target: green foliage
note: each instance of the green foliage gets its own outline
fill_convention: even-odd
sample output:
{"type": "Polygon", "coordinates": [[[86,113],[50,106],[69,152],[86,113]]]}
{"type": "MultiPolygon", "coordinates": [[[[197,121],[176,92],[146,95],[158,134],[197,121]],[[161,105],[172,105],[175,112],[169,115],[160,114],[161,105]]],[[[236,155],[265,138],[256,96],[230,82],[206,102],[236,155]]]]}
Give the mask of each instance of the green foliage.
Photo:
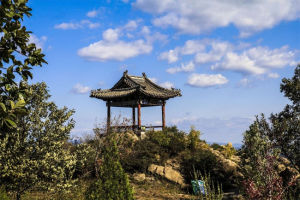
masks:
{"type": "Polygon", "coordinates": [[[233,144],[229,142],[229,143],[223,146],[223,150],[220,152],[228,159],[229,159],[234,155],[237,153],[235,149],[232,145],[233,144]]]}
{"type": "Polygon", "coordinates": [[[147,139],[143,139],[145,140],[138,141],[134,144],[133,149],[134,150],[127,153],[124,153],[121,158],[121,163],[125,170],[132,173],[136,171],[142,172],[146,172],[149,165],[155,163],[159,164],[168,158],[168,154],[163,151],[161,147],[155,143],[147,139]]]}
{"type": "Polygon", "coordinates": [[[7,195],[4,187],[2,185],[0,188],[0,199],[3,200],[10,200],[7,195]]]}
{"type": "Polygon", "coordinates": [[[9,134],[1,135],[0,140],[0,184],[5,184],[7,190],[13,191],[19,200],[21,194],[34,187],[50,190],[64,190],[72,186],[70,180],[73,174],[75,162],[75,157],[71,155],[67,147],[67,141],[69,137],[70,131],[74,126],[74,121],[70,118],[74,111],[66,108],[59,109],[54,103],[48,101],[50,96],[48,93],[46,83],[37,83],[27,88],[32,91],[32,95],[27,97],[26,101],[27,103],[26,108],[29,112],[27,115],[18,117],[16,123],[18,128],[13,132],[9,134]]]}
{"type": "Polygon", "coordinates": [[[73,145],[71,149],[73,155],[74,154],[76,158],[75,170],[73,178],[86,178],[95,177],[95,163],[96,151],[93,145],[90,144],[86,142],[84,142],[82,143],[73,145]]]}
{"type": "Polygon", "coordinates": [[[28,0],[1,0],[0,5],[0,35],[3,34],[0,39],[0,108],[0,130],[2,134],[4,134],[17,127],[16,122],[17,116],[25,114],[23,107],[25,104],[23,97],[27,92],[21,83],[16,83],[16,80],[27,80],[28,78],[32,78],[31,70],[33,66],[40,66],[47,61],[44,60],[44,54],[41,53],[41,49],[37,49],[34,43],[28,44],[31,32],[26,30],[26,27],[21,24],[25,16],[30,17],[31,15],[31,9],[26,5],[28,0]]]}
{"type": "Polygon", "coordinates": [[[133,172],[138,171],[142,172],[146,172],[149,165],[154,163],[157,164],[163,164],[169,158],[177,155],[185,149],[186,145],[185,137],[185,133],[179,130],[175,127],[167,127],[162,131],[152,131],[146,132],[146,138],[142,140],[136,141],[131,148],[133,150],[123,153],[122,152],[121,161],[122,165],[126,171],[133,172]]]}
{"type": "Polygon", "coordinates": [[[300,63],[295,70],[294,76],[290,79],[284,78],[280,87],[281,91],[292,101],[293,105],[286,105],[283,111],[277,114],[272,114],[270,118],[273,127],[272,131],[268,135],[273,144],[281,150],[281,154],[288,158],[297,169],[300,170],[300,108],[300,63]]]}
{"type": "Polygon", "coordinates": [[[172,126],[174,127],[167,127],[162,131],[149,131],[147,134],[148,139],[161,147],[168,153],[170,154],[170,156],[176,155],[180,152],[184,150],[186,145],[185,138],[185,134],[183,131],[179,131],[176,126],[172,126]]]}
{"type": "Polygon", "coordinates": [[[86,199],[89,200],[130,200],[134,199],[133,196],[133,190],[129,183],[128,178],[121,165],[119,161],[119,156],[118,149],[116,143],[113,138],[115,137],[108,136],[105,142],[102,153],[102,162],[100,166],[99,174],[99,178],[93,183],[91,185],[86,193],[86,199]]]}
{"type": "Polygon", "coordinates": [[[198,148],[194,151],[186,150],[182,155],[182,159],[181,168],[183,174],[186,180],[186,182],[192,182],[190,181],[194,178],[193,175],[195,175],[190,173],[194,171],[194,168],[198,170],[200,172],[204,174],[206,172],[210,173],[215,175],[213,169],[215,169],[218,164],[216,157],[212,152],[207,149],[202,148],[198,148]]]}
{"type": "Polygon", "coordinates": [[[257,117],[253,124],[250,125],[249,129],[244,134],[243,145],[241,151],[242,165],[243,173],[247,178],[252,177],[252,179],[258,182],[262,182],[264,174],[261,173],[260,167],[262,167],[257,164],[265,162],[266,155],[270,153],[271,149],[271,144],[268,136],[264,133],[272,131],[271,130],[263,114],[260,119],[257,117]]]}
{"type": "Polygon", "coordinates": [[[200,141],[200,131],[198,131],[193,127],[192,126],[188,136],[188,144],[187,144],[189,149],[193,151],[194,150],[195,150],[197,146],[200,141]]]}
{"type": "Polygon", "coordinates": [[[195,168],[193,173],[194,175],[194,180],[200,180],[204,181],[204,188],[205,194],[202,194],[201,192],[198,194],[199,200],[222,200],[224,195],[222,189],[222,185],[217,182],[215,183],[211,178],[210,174],[202,173],[200,171],[196,171],[195,168]]]}

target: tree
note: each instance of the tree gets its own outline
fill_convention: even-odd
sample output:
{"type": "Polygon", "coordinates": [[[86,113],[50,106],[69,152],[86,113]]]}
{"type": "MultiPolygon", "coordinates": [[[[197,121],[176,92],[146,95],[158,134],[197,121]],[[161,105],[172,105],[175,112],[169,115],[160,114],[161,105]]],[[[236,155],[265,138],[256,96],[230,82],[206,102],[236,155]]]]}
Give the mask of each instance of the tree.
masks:
{"type": "Polygon", "coordinates": [[[280,88],[281,92],[284,92],[285,96],[291,100],[293,104],[291,105],[286,105],[283,111],[277,114],[272,114],[270,118],[273,126],[273,130],[268,135],[269,137],[276,147],[280,149],[282,154],[289,159],[294,166],[299,170],[300,168],[300,107],[300,63],[295,70],[294,76],[290,79],[284,78],[282,81],[280,88]]]}
{"type": "Polygon", "coordinates": [[[9,134],[2,135],[0,139],[0,184],[5,185],[6,189],[16,193],[17,199],[20,199],[22,194],[27,190],[34,187],[38,187],[46,190],[63,189],[70,187],[71,185],[69,181],[72,177],[74,170],[76,161],[67,149],[66,144],[69,137],[70,131],[74,126],[74,121],[70,118],[75,111],[69,110],[65,107],[60,109],[52,102],[48,102],[49,96],[46,83],[39,83],[27,87],[33,93],[25,99],[27,103],[26,108],[29,112],[28,114],[17,118],[16,123],[18,128],[9,134]]]}
{"type": "Polygon", "coordinates": [[[21,24],[25,16],[29,17],[31,16],[30,9],[26,4],[28,0],[1,0],[0,3],[0,78],[0,138],[11,130],[16,128],[16,124],[15,122],[17,115],[23,115],[27,112],[23,108],[25,104],[23,96],[26,91],[22,84],[15,81],[18,80],[27,80],[28,78],[32,78],[31,70],[33,66],[42,66],[42,64],[47,62],[44,59],[44,54],[41,53],[41,49],[37,49],[34,43],[29,44],[30,31],[27,31],[26,27],[21,24]]]}
{"type": "Polygon", "coordinates": [[[103,147],[102,156],[102,161],[99,172],[99,178],[95,182],[91,184],[86,194],[86,199],[89,200],[133,200],[133,190],[129,183],[128,178],[121,165],[119,161],[119,155],[117,146],[113,136],[109,135],[111,136],[107,136],[105,143],[103,147]]]}
{"type": "Polygon", "coordinates": [[[244,135],[243,145],[241,150],[242,166],[244,178],[245,178],[243,182],[245,190],[246,198],[250,200],[278,200],[285,199],[288,194],[287,189],[292,186],[296,182],[295,177],[291,177],[286,185],[283,182],[283,180],[279,173],[277,167],[280,163],[279,160],[280,152],[272,143],[268,136],[272,132],[272,128],[266,120],[263,114],[260,119],[257,117],[253,124],[249,128],[244,135]]]}

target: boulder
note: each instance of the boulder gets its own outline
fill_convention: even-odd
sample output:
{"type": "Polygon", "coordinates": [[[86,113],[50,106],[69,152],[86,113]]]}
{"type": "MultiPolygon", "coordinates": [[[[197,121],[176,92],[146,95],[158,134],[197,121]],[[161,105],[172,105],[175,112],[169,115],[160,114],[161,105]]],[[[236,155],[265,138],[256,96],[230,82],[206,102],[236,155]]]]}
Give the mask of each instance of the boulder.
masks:
{"type": "Polygon", "coordinates": [[[138,182],[142,182],[145,181],[146,177],[147,176],[143,173],[136,173],[134,174],[133,175],[133,179],[138,182]]]}
{"type": "Polygon", "coordinates": [[[153,164],[152,164],[148,167],[148,171],[152,173],[153,174],[155,174],[167,179],[168,180],[172,182],[176,183],[183,187],[187,186],[186,185],[184,182],[184,178],[183,177],[179,171],[173,169],[172,167],[168,166],[161,166],[153,164]]]}

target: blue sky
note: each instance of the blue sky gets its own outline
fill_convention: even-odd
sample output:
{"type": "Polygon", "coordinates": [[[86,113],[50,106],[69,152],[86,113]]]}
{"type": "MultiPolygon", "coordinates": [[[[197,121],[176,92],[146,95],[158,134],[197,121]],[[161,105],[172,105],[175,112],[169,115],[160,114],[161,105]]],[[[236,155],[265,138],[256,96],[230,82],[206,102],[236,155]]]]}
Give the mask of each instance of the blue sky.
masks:
{"type": "MultiPolygon", "coordinates": [[[[80,136],[90,133],[95,124],[103,122],[106,116],[106,107],[103,101],[89,98],[90,89],[109,88],[122,76],[123,71],[128,70],[131,75],[140,75],[144,72],[157,83],[165,87],[173,87],[181,89],[183,96],[169,100],[166,109],[166,117],[167,125],[176,125],[183,130],[189,130],[192,124],[202,132],[202,139],[212,142],[225,142],[240,143],[244,132],[253,121],[256,115],[263,113],[267,115],[281,111],[288,101],[280,92],[279,86],[282,78],[292,76],[295,67],[300,60],[299,50],[300,46],[300,0],[259,1],[215,0],[206,1],[190,0],[181,1],[177,0],[122,0],[29,0],[29,6],[33,9],[31,18],[25,20],[24,24],[32,31],[31,40],[44,50],[48,64],[35,70],[33,82],[46,81],[53,99],[59,106],[65,106],[77,110],[74,116],[76,126],[72,133],[73,136],[80,136]]],[[[142,109],[142,124],[159,124],[161,119],[160,107],[142,109]]],[[[130,117],[130,109],[112,108],[113,114],[130,117]]]]}

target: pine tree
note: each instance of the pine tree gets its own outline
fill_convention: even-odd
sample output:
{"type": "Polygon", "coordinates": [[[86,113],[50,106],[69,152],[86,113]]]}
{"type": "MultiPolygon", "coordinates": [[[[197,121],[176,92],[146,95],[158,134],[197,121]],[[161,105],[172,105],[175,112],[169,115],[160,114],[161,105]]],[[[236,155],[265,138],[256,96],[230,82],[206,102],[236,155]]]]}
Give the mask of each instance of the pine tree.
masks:
{"type": "Polygon", "coordinates": [[[104,145],[102,153],[102,159],[103,161],[100,167],[99,174],[99,179],[97,180],[91,185],[86,194],[86,199],[89,200],[133,200],[133,190],[129,182],[127,175],[124,171],[120,163],[119,159],[119,155],[117,145],[112,136],[108,136],[104,145]]]}

